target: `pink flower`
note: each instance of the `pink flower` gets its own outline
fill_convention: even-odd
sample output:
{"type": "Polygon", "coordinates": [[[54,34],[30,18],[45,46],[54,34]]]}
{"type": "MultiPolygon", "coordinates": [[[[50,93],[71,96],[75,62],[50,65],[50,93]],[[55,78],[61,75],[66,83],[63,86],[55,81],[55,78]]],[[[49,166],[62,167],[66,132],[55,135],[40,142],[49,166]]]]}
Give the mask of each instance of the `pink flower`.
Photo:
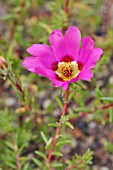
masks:
{"type": "Polygon", "coordinates": [[[64,36],[63,36],[61,31],[59,30],[55,30],[50,34],[49,41],[51,45],[51,47],[47,45],[41,44],[34,44],[26,50],[33,56],[28,57],[24,60],[23,65],[30,71],[43,76],[47,77],[52,81],[54,86],[57,87],[61,86],[65,91],[68,87],[69,83],[74,83],[78,81],[79,80],[84,80],[89,81],[93,76],[91,69],[95,67],[96,63],[99,59],[103,52],[103,50],[94,46],[94,41],[89,37],[82,38],[82,47],[80,47],[81,36],[80,32],[78,28],[74,26],[70,26],[66,32],[64,36]]]}

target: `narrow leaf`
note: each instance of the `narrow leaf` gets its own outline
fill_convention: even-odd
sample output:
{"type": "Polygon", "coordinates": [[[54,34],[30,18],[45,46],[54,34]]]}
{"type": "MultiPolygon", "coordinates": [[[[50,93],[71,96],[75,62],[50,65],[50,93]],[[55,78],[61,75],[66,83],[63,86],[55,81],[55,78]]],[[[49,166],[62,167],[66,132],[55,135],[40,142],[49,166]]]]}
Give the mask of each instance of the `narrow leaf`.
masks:
{"type": "Polygon", "coordinates": [[[91,112],[92,110],[92,108],[80,107],[76,108],[74,108],[74,111],[79,112],[86,112],[84,111],[88,112],[91,112]]]}
{"type": "Polygon", "coordinates": [[[13,144],[8,141],[7,140],[6,145],[12,150],[14,150],[14,148],[13,144]]]}
{"type": "Polygon", "coordinates": [[[5,160],[5,164],[12,168],[16,170],[17,168],[13,163],[6,161],[5,160]]]}
{"type": "Polygon", "coordinates": [[[54,168],[63,167],[63,164],[62,163],[54,162],[50,165],[54,168]]]}
{"type": "Polygon", "coordinates": [[[113,109],[111,108],[109,108],[109,122],[112,123],[113,123],[113,109]]]}
{"type": "Polygon", "coordinates": [[[64,140],[57,142],[56,146],[61,146],[67,144],[72,142],[69,140],[65,140],[63,141],[64,140]]]}
{"type": "Polygon", "coordinates": [[[48,140],[44,133],[41,131],[41,135],[45,143],[47,144],[48,140]]]}
{"type": "Polygon", "coordinates": [[[47,150],[52,143],[53,138],[51,138],[47,141],[45,149],[46,148],[47,150]]]}
{"type": "Polygon", "coordinates": [[[48,126],[54,127],[58,127],[59,126],[58,122],[54,123],[49,123],[48,126]]]}
{"type": "Polygon", "coordinates": [[[63,108],[63,105],[61,100],[56,96],[54,96],[55,99],[61,109],[63,108]]]}
{"type": "Polygon", "coordinates": [[[113,97],[102,97],[99,99],[109,101],[113,101],[113,97]]]}
{"type": "Polygon", "coordinates": [[[46,155],[43,153],[39,151],[35,151],[35,153],[44,159],[46,159],[46,155]]]}
{"type": "Polygon", "coordinates": [[[96,112],[92,114],[90,118],[93,119],[99,116],[101,110],[97,110],[96,112]]]}
{"type": "Polygon", "coordinates": [[[71,99],[75,94],[77,90],[77,89],[73,90],[69,95],[69,100],[71,100],[71,99]]]}
{"type": "Polygon", "coordinates": [[[60,152],[55,151],[54,150],[53,155],[57,156],[61,156],[62,158],[63,154],[60,152]]]}
{"type": "Polygon", "coordinates": [[[39,166],[41,168],[43,168],[43,166],[42,162],[35,158],[31,159],[33,160],[35,164],[39,166]]]}
{"type": "Polygon", "coordinates": [[[65,126],[71,127],[69,128],[74,129],[74,126],[69,122],[64,123],[67,125],[65,126]]]}

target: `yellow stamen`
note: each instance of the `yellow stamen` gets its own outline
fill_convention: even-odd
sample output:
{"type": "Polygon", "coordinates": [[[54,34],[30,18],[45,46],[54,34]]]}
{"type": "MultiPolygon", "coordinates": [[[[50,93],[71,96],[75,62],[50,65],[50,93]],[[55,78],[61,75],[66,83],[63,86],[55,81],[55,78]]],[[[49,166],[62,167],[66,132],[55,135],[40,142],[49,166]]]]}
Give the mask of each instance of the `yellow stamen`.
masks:
{"type": "Polygon", "coordinates": [[[78,68],[78,63],[77,65],[76,61],[71,61],[73,62],[59,62],[58,65],[58,70],[57,68],[56,72],[60,78],[61,78],[65,81],[70,81],[72,79],[77,77],[77,76],[80,72],[80,70],[78,68]]]}

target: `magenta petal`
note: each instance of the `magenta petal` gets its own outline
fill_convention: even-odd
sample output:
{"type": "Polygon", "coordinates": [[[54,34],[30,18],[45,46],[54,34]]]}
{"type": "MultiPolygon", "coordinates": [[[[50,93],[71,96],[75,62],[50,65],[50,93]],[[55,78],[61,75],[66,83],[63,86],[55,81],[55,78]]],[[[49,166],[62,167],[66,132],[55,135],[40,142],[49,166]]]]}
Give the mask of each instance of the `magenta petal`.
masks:
{"type": "Polygon", "coordinates": [[[62,61],[63,58],[68,56],[72,58],[74,60],[76,60],[78,57],[79,48],[80,44],[81,36],[80,32],[77,27],[73,26],[71,26],[71,28],[70,26],[66,32],[65,36],[63,37],[60,31],[57,30],[53,32],[50,36],[50,40],[49,38],[53,51],[53,52],[57,60],[58,61],[62,61]]]}
{"type": "Polygon", "coordinates": [[[66,32],[65,39],[66,42],[67,54],[69,49],[69,56],[71,56],[75,59],[73,60],[77,60],[78,56],[79,49],[80,45],[81,38],[81,34],[79,30],[76,26],[70,26],[66,32]]]}
{"type": "Polygon", "coordinates": [[[47,68],[52,67],[50,66],[56,62],[56,61],[55,57],[54,57],[52,49],[47,45],[39,44],[33,44],[31,47],[27,48],[27,52],[28,52],[35,57],[38,57],[40,62],[46,67],[49,67],[47,68]]]}
{"type": "Polygon", "coordinates": [[[80,50],[79,55],[78,62],[82,63],[85,68],[89,69],[94,68],[94,67],[101,56],[103,52],[104,51],[100,48],[98,48],[94,47],[94,41],[89,37],[85,37],[87,38],[83,38],[82,41],[82,48],[80,50]]]}
{"type": "Polygon", "coordinates": [[[57,80],[57,77],[55,72],[51,70],[47,70],[46,75],[47,73],[47,76],[52,82],[55,87],[63,86],[61,85],[65,82],[57,80]]]}
{"type": "Polygon", "coordinates": [[[93,72],[92,74],[91,70],[83,69],[78,76],[78,81],[79,79],[89,81],[93,76],[93,72]]]}
{"type": "Polygon", "coordinates": [[[39,61],[38,57],[29,56],[31,57],[27,57],[23,62],[24,67],[28,69],[28,70],[37,74],[39,74],[43,76],[46,76],[46,74],[44,66],[43,67],[39,61]]]}
{"type": "Polygon", "coordinates": [[[93,39],[92,39],[88,36],[84,38],[82,38],[82,48],[85,49],[83,48],[88,49],[92,49],[94,47],[94,43],[93,39]]]}
{"type": "Polygon", "coordinates": [[[92,70],[83,69],[78,76],[70,81],[69,83],[74,83],[78,81],[79,80],[84,80],[89,81],[93,76],[92,72],[90,71],[92,70]]]}
{"type": "Polygon", "coordinates": [[[78,81],[78,77],[74,78],[68,83],[74,83],[78,81]]]}
{"type": "Polygon", "coordinates": [[[68,83],[67,82],[62,85],[63,90],[67,90],[68,86],[68,83]]]}
{"type": "Polygon", "coordinates": [[[63,37],[62,32],[59,30],[55,30],[50,34],[49,41],[50,43],[54,52],[55,52],[59,44],[63,37]]]}
{"type": "Polygon", "coordinates": [[[92,52],[85,65],[85,67],[87,67],[89,69],[94,68],[97,62],[103,53],[103,50],[100,48],[94,48],[92,51],[92,52]]]}
{"type": "Polygon", "coordinates": [[[41,52],[42,56],[43,54],[46,55],[44,54],[51,55],[52,51],[50,47],[50,46],[43,44],[33,44],[33,45],[27,48],[27,52],[32,55],[35,56],[39,56],[41,52]]]}
{"type": "Polygon", "coordinates": [[[24,60],[23,64],[28,70],[36,73],[42,75],[46,75],[46,69],[52,69],[52,65],[57,62],[56,61],[56,60],[53,54],[53,52],[51,48],[49,46],[40,44],[35,44],[33,45],[27,49],[28,52],[34,56],[28,57],[24,60]]]}

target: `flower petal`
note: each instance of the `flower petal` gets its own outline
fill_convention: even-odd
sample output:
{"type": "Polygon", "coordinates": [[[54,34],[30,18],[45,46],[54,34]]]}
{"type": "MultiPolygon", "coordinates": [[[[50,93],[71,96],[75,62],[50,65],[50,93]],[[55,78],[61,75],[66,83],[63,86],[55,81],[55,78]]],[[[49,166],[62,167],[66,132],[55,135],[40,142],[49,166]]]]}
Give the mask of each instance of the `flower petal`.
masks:
{"type": "Polygon", "coordinates": [[[55,30],[50,34],[49,41],[55,54],[57,51],[56,50],[58,46],[58,45],[62,39],[63,37],[62,32],[59,30],[55,30]]]}
{"type": "Polygon", "coordinates": [[[49,45],[41,44],[33,44],[31,47],[27,48],[27,52],[34,56],[34,57],[38,57],[39,59],[43,64],[44,65],[47,67],[50,67],[54,62],[55,64],[56,60],[53,54],[53,52],[51,48],[52,47],[47,46],[49,45]]]}
{"type": "Polygon", "coordinates": [[[64,83],[62,86],[63,90],[67,90],[68,86],[68,83],[64,83]]]}
{"type": "Polygon", "coordinates": [[[92,74],[91,70],[85,69],[83,69],[78,76],[78,81],[79,79],[89,81],[93,76],[93,72],[92,74]]]}
{"type": "Polygon", "coordinates": [[[50,46],[49,46],[45,44],[33,44],[33,45],[27,48],[27,52],[34,56],[38,56],[41,52],[41,54],[43,53],[46,54],[44,53],[51,54],[51,50],[50,46]]]}
{"type": "Polygon", "coordinates": [[[47,76],[46,75],[45,69],[47,69],[43,66],[41,64],[38,57],[30,56],[31,57],[27,57],[23,62],[24,67],[28,69],[30,71],[43,76],[47,76]]]}
{"type": "Polygon", "coordinates": [[[41,75],[46,76],[47,76],[46,73],[46,69],[52,69],[52,65],[57,62],[56,61],[56,60],[53,54],[52,50],[48,45],[38,44],[33,44],[32,46],[27,49],[27,53],[28,52],[34,56],[28,57],[24,60],[23,64],[28,70],[41,75]]]}
{"type": "Polygon", "coordinates": [[[94,43],[93,39],[92,39],[88,36],[84,38],[82,38],[82,48],[92,49],[94,47],[94,43]]]}
{"type": "Polygon", "coordinates": [[[55,87],[63,86],[61,85],[65,83],[63,81],[59,81],[57,78],[57,76],[55,72],[51,70],[47,70],[46,75],[47,73],[47,76],[52,82],[55,87]]]}
{"type": "Polygon", "coordinates": [[[84,80],[89,81],[93,76],[92,72],[90,71],[92,70],[83,69],[78,76],[70,81],[69,83],[74,83],[78,81],[79,80],[84,80]]]}
{"type": "Polygon", "coordinates": [[[57,60],[58,61],[62,61],[64,57],[68,57],[67,56],[72,58],[73,60],[77,60],[78,56],[79,48],[80,44],[81,36],[80,32],[77,27],[73,26],[70,26],[66,32],[65,36],[63,37],[61,33],[61,31],[55,30],[57,31],[53,31],[52,35],[51,33],[49,40],[50,40],[51,47],[52,45],[53,52],[57,60]]]}
{"type": "Polygon", "coordinates": [[[103,52],[104,51],[100,48],[98,48],[94,47],[94,41],[89,37],[85,37],[87,38],[83,38],[82,41],[82,48],[80,50],[78,61],[79,62],[83,64],[84,67],[85,65],[85,68],[89,69],[94,68],[94,67],[101,56],[103,52]]]}

